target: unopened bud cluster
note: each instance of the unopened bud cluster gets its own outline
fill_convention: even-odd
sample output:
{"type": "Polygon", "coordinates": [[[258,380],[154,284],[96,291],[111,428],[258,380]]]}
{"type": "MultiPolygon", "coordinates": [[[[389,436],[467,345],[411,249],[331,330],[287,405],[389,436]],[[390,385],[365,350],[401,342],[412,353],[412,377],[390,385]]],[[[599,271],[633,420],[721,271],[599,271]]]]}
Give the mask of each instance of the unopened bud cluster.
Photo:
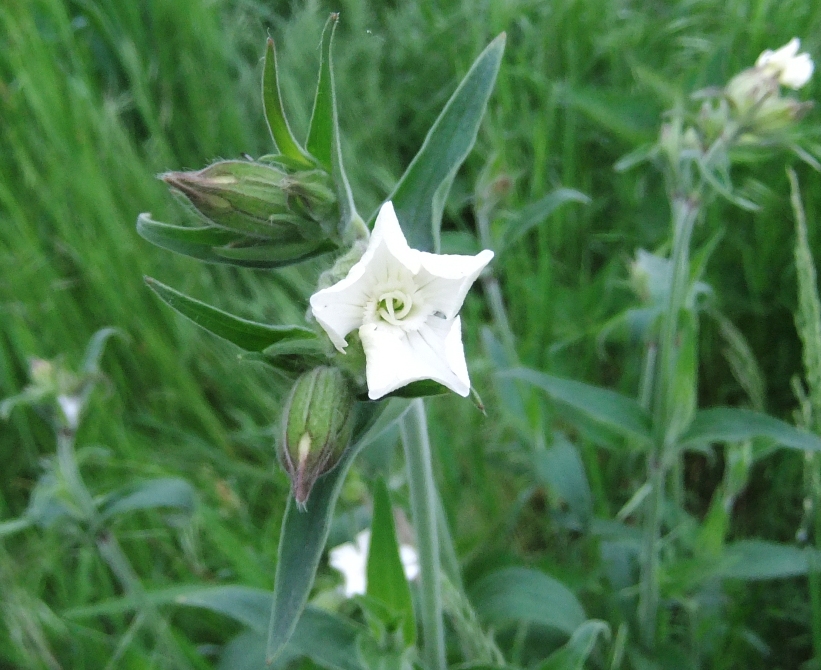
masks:
{"type": "Polygon", "coordinates": [[[281,463],[291,479],[292,489],[296,502],[301,506],[305,505],[316,479],[330,470],[338,463],[350,440],[353,424],[352,410],[355,400],[350,383],[341,370],[335,367],[320,366],[304,374],[295,382],[285,407],[281,442],[279,452],[281,463]]]}
{"type": "Polygon", "coordinates": [[[335,237],[339,216],[333,181],[328,173],[320,169],[290,171],[276,165],[252,161],[229,160],[215,163],[202,170],[190,172],[167,172],[160,177],[190,203],[197,212],[214,225],[255,238],[280,242],[292,242],[304,240],[321,240],[335,237]]]}
{"type": "Polygon", "coordinates": [[[776,51],[766,50],[760,55],[753,67],[744,70],[732,78],[725,87],[701,91],[693,97],[703,100],[697,112],[688,116],[686,124],[680,116],[663,126],[658,147],[671,163],[692,159],[698,160],[709,153],[715,153],[717,146],[724,154],[735,145],[753,146],[770,144],[802,118],[812,106],[812,102],[803,102],[783,92],[783,88],[798,89],[808,82],[814,70],[813,62],[807,53],[798,53],[800,41],[796,38],[776,51]]]}

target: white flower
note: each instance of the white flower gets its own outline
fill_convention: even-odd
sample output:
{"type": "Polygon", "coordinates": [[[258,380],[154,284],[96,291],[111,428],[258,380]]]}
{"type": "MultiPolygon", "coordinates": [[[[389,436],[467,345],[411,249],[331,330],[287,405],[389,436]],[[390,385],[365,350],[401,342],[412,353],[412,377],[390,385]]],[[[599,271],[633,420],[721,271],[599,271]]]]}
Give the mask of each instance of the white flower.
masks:
{"type": "MultiPolygon", "coordinates": [[[[345,596],[349,598],[353,596],[366,593],[366,570],[371,530],[366,529],[357,534],[354,543],[349,542],[336,547],[329,552],[329,563],[333,568],[342,573],[345,581],[344,590],[345,596]]],[[[419,571],[417,551],[409,545],[400,545],[400,557],[406,578],[410,580],[415,579],[419,571]]]]}
{"type": "Polygon", "coordinates": [[[805,85],[809,80],[814,70],[814,63],[808,53],[798,53],[800,42],[799,38],[794,38],[784,46],[774,51],[768,49],[763,52],[756,61],[756,67],[768,74],[777,78],[780,84],[796,90],[805,85]]]}
{"type": "Polygon", "coordinates": [[[470,287],[493,256],[493,251],[485,250],[474,256],[433,254],[411,249],[404,237],[391,202],[386,202],[380,210],[365,253],[342,281],[311,296],[310,303],[314,316],[340,352],[348,345],[345,338],[353,329],[358,329],[366,358],[366,375],[369,397],[375,400],[411,382],[426,379],[434,380],[463,396],[469,395],[470,384],[461,337],[461,322],[457,315],[470,287]]]}

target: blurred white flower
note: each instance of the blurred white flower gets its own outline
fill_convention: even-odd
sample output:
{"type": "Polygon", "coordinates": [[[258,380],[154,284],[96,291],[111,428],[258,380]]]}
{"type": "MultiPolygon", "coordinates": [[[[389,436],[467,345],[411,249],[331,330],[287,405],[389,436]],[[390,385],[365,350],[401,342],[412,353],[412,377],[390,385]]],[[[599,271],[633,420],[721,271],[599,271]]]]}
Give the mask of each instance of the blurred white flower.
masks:
{"type": "Polygon", "coordinates": [[[464,396],[469,395],[470,385],[461,336],[461,322],[457,315],[470,287],[493,256],[493,251],[485,250],[475,256],[434,254],[411,249],[403,234],[391,202],[386,202],[380,210],[365,253],[341,281],[314,294],[310,300],[313,313],[338,350],[344,353],[347,334],[358,328],[366,358],[366,375],[369,397],[374,400],[414,381],[431,379],[464,396]]]}
{"type": "Polygon", "coordinates": [[[777,78],[780,84],[793,89],[801,88],[808,82],[814,70],[814,63],[808,53],[798,53],[800,42],[799,38],[794,38],[784,46],[776,50],[765,50],[756,61],[756,67],[768,74],[777,78]]]}
{"type": "MultiPolygon", "coordinates": [[[[366,593],[366,569],[371,531],[367,529],[357,534],[354,542],[345,543],[330,550],[329,555],[329,564],[343,575],[345,583],[344,588],[345,597],[349,597],[366,593]]],[[[409,581],[415,579],[419,571],[417,550],[408,545],[400,545],[400,557],[406,577],[409,581]]]]}

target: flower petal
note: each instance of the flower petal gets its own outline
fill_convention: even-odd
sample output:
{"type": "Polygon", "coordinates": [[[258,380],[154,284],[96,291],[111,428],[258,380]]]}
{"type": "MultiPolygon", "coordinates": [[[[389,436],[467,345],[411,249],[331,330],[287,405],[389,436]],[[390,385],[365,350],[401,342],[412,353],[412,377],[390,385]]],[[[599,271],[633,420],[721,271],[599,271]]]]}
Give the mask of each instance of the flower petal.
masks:
{"type": "Polygon", "coordinates": [[[399,327],[382,322],[367,323],[360,327],[359,331],[366,357],[366,376],[369,398],[376,400],[395,390],[415,381],[431,379],[464,396],[469,395],[470,386],[461,339],[461,326],[458,318],[450,322],[440,321],[434,317],[416,331],[406,331],[399,327]]]}
{"type": "Polygon", "coordinates": [[[381,207],[376,219],[369,244],[368,251],[384,242],[393,257],[414,274],[419,271],[421,252],[410,248],[403,233],[391,201],[387,201],[381,207]]]}
{"type": "Polygon", "coordinates": [[[311,296],[310,300],[311,310],[318,323],[322,326],[337,349],[342,353],[347,345],[345,338],[347,334],[361,325],[367,296],[366,290],[370,283],[367,278],[361,275],[352,282],[348,282],[349,276],[340,282],[326,289],[321,290],[311,296]]]}
{"type": "Polygon", "coordinates": [[[431,308],[431,312],[441,312],[449,321],[458,313],[470,288],[484,268],[494,256],[493,251],[485,250],[475,256],[457,255],[441,255],[422,253],[422,267],[416,279],[419,291],[431,308]]]}

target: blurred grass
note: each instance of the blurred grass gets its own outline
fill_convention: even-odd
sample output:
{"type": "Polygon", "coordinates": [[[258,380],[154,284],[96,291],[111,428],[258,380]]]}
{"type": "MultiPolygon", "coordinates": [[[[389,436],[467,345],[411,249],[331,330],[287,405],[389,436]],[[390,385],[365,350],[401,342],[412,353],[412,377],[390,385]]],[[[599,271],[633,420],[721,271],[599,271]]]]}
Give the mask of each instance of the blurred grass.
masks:
{"type": "MultiPolygon", "coordinates": [[[[799,34],[810,54],[821,55],[821,5],[805,0],[690,0],[674,3],[584,0],[369,4],[364,2],[271,4],[251,1],[6,0],[0,14],[0,398],[17,392],[26,382],[28,357],[64,355],[75,363],[93,331],[109,324],[124,330],[129,340],[114,342],[104,362],[111,392],[97,396],[79,440],[111,450],[89,461],[90,477],[100,492],[125,479],[180,472],[196,483],[203,499],[192,544],[148,516],[156,536],[124,542],[133,562],[153,585],[218,578],[269,587],[287,482],[273,467],[273,430],[283,383],[163,308],[141,281],[145,273],[250,317],[284,323],[301,317],[318,268],[268,274],[202,266],[147,245],[133,230],[137,213],[150,210],[161,221],[183,220],[154,174],[169,169],[195,169],[212,160],[269,151],[259,96],[260,58],[268,32],[278,41],[284,97],[299,138],[307,127],[320,30],[329,9],[342,11],[335,56],[347,164],[362,213],[375,209],[415,152],[450,91],[483,46],[500,31],[508,31],[508,49],[478,146],[453,188],[444,230],[474,231],[470,197],[480,171],[492,160],[512,183],[503,208],[514,211],[562,185],[591,195],[592,205],[564,207],[496,264],[525,364],[635,392],[638,358],[630,347],[610,343],[603,359],[594,341],[602,323],[630,302],[625,267],[637,247],[655,248],[667,235],[668,216],[660,178],[641,168],[619,175],[611,167],[622,155],[655,136],[660,113],[675,101],[671,92],[722,83],[763,51],[799,34]]],[[[527,455],[496,421],[484,421],[469,403],[448,398],[431,404],[444,502],[462,555],[472,564],[512,561],[512,551],[543,562],[583,590],[599,579],[583,556],[590,549],[553,523],[538,492],[515,512],[527,455]]],[[[763,209],[754,216],[719,204],[696,235],[701,242],[720,228],[726,232],[705,278],[717,289],[721,308],[747,335],[766,375],[768,410],[785,417],[794,405],[788,379],[801,368],[793,320],[795,290],[787,184],[779,162],[745,168],[736,178],[757,191],[763,209]]],[[[44,536],[8,545],[13,559],[0,560],[0,583],[14,583],[27,598],[43,598],[55,612],[115,595],[116,587],[101,565],[79,545],[63,557],[64,541],[44,536]]],[[[801,468],[794,457],[778,457],[761,466],[741,506],[737,531],[790,541],[799,521],[801,468]]],[[[49,429],[29,410],[0,427],[0,519],[21,513],[39,471],[38,460],[53,450],[49,429]]],[[[618,509],[635,489],[635,468],[619,456],[586,446],[585,461],[599,476],[597,510],[618,509]]],[[[705,405],[736,402],[742,396],[708,324],[703,335],[702,400],[705,405]]],[[[122,620],[106,633],[83,621],[71,646],[58,652],[76,667],[103,667],[109,643],[128,623],[122,620]]],[[[466,305],[465,335],[475,379],[494,418],[494,399],[478,332],[487,315],[477,292],[466,305]]],[[[759,600],[797,597],[775,586],[739,595],[733,615],[750,627],[759,600]]],[[[781,620],[760,630],[788,668],[809,642],[782,643],[781,620]]],[[[808,220],[817,220],[821,183],[817,175],[805,174],[802,180],[808,220]]],[[[200,624],[180,617],[175,637],[196,639],[200,624]]],[[[14,644],[0,641],[0,659],[21,664],[14,644]]],[[[202,637],[224,642],[220,626],[205,622],[202,637]]],[[[355,503],[362,495],[354,481],[347,497],[355,503]]],[[[59,626],[44,636],[65,641],[59,626]]],[[[818,97],[817,76],[805,97],[818,97]]],[[[8,606],[19,617],[30,605],[8,606]]],[[[805,122],[818,124],[817,110],[805,122]]]]}

